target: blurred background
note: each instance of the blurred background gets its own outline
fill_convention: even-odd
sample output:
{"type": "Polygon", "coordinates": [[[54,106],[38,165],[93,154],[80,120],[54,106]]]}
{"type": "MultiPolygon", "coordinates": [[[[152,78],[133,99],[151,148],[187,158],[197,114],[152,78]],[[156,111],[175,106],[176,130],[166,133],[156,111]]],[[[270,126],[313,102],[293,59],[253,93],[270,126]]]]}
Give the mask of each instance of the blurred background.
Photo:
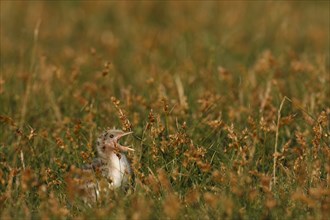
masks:
{"type": "MultiPolygon", "coordinates": [[[[247,2],[243,1],[197,2],[161,1],[157,2],[77,1],[40,2],[36,1],[1,1],[1,73],[6,80],[7,92],[11,96],[21,94],[18,90],[23,89],[24,81],[32,71],[37,62],[39,70],[53,72],[58,81],[52,80],[52,89],[56,97],[63,92],[63,80],[78,78],[76,84],[93,91],[93,85],[107,87],[102,92],[122,97],[123,89],[127,88],[144,96],[152,96],[150,89],[157,90],[162,83],[166,94],[177,96],[177,92],[170,92],[177,86],[170,76],[179,75],[184,87],[190,87],[187,97],[189,102],[195,101],[197,95],[211,88],[222,95],[231,94],[237,97],[244,81],[255,87],[265,79],[274,75],[260,74],[257,78],[249,73],[267,68],[276,63],[284,68],[277,68],[275,76],[284,79],[281,93],[291,97],[302,98],[299,87],[318,77],[309,73],[307,78],[302,72],[299,77],[305,78],[304,82],[292,79],[297,77],[284,69],[291,66],[295,72],[311,71],[313,65],[319,65],[323,72],[329,69],[329,1],[280,2],[270,1],[247,2]],[[11,84],[22,85],[14,90],[10,89],[11,84]],[[33,38],[36,27],[38,31],[38,39],[33,38]],[[269,60],[273,64],[266,65],[269,60]],[[231,78],[230,86],[227,82],[231,78]]],[[[44,82],[48,74],[41,73],[44,82]]],[[[96,92],[101,99],[102,93],[96,92]]],[[[14,106],[7,106],[7,111],[14,106]]]]}
{"type": "Polygon", "coordinates": [[[154,72],[157,66],[161,73],[164,69],[169,71],[187,66],[196,71],[196,66],[218,65],[233,67],[250,65],[260,53],[267,49],[271,50],[273,54],[291,53],[306,53],[329,54],[329,1],[280,2],[270,1],[259,1],[253,2],[237,1],[233,2],[229,1],[183,2],[176,1],[166,2],[154,2],[80,1],[69,2],[65,1],[47,2],[33,1],[1,1],[1,54],[3,64],[16,66],[29,62],[30,52],[33,42],[33,30],[40,21],[38,45],[39,53],[45,55],[56,64],[79,65],[87,71],[92,69],[91,63],[86,61],[91,55],[91,49],[101,58],[112,62],[118,71],[125,77],[135,81],[137,77],[145,77],[154,72]]]}

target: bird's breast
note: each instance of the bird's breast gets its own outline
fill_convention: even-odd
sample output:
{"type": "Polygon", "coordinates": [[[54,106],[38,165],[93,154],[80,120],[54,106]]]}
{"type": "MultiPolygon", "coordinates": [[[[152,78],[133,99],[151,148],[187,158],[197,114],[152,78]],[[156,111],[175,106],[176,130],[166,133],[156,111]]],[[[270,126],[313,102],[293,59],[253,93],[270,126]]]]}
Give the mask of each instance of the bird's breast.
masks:
{"type": "Polygon", "coordinates": [[[109,159],[108,168],[108,172],[107,176],[108,178],[111,182],[114,188],[117,188],[124,184],[126,184],[131,173],[130,166],[127,159],[125,155],[123,154],[115,155],[117,154],[112,154],[110,158],[109,159]]]}

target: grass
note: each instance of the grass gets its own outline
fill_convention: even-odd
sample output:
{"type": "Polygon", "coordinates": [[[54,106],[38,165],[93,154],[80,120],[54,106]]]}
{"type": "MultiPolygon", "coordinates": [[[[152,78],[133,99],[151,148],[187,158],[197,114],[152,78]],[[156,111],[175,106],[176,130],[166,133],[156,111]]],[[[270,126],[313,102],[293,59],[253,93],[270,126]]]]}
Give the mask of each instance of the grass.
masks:
{"type": "Polygon", "coordinates": [[[1,53],[0,104],[0,219],[85,219],[89,218],[108,219],[327,219],[330,207],[330,149],[329,2],[202,2],[87,2],[83,1],[37,2],[1,1],[0,25],[1,53]],[[136,150],[128,154],[135,174],[134,190],[126,194],[120,191],[111,192],[96,204],[89,206],[80,201],[73,179],[80,167],[94,158],[96,137],[103,129],[114,126],[135,133],[125,141],[136,150]]]}

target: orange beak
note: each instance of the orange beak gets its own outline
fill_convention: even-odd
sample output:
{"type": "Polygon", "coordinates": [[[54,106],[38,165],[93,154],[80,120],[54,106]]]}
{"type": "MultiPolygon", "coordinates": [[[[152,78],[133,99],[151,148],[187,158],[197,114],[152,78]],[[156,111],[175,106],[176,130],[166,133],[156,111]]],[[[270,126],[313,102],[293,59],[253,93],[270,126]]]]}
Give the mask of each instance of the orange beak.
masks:
{"type": "MultiPolygon", "coordinates": [[[[119,150],[124,151],[135,151],[135,150],[126,146],[123,146],[119,144],[118,145],[119,150]]],[[[134,133],[132,132],[126,132],[122,134],[121,134],[116,137],[116,141],[117,141],[121,138],[125,136],[134,133]]]]}

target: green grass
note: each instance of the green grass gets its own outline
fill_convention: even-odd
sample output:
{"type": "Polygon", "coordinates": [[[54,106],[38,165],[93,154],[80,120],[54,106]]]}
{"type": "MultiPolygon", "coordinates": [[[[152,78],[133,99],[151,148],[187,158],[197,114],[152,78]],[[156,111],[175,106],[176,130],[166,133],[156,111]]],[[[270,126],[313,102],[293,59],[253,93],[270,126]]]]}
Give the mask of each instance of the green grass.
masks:
{"type": "Polygon", "coordinates": [[[167,2],[86,2],[82,1],[38,2],[1,1],[0,20],[1,58],[0,101],[0,219],[43,218],[164,219],[327,219],[330,207],[329,187],[330,153],[329,2],[167,2]],[[105,128],[114,126],[125,130],[132,129],[135,134],[125,140],[136,150],[128,155],[132,162],[136,178],[133,190],[126,194],[116,190],[92,208],[81,201],[72,181],[76,168],[90,161],[96,153],[94,148],[97,135],[105,128]],[[274,180],[274,155],[276,159],[274,180]],[[274,154],[276,142],[278,153],[274,154]]]}

